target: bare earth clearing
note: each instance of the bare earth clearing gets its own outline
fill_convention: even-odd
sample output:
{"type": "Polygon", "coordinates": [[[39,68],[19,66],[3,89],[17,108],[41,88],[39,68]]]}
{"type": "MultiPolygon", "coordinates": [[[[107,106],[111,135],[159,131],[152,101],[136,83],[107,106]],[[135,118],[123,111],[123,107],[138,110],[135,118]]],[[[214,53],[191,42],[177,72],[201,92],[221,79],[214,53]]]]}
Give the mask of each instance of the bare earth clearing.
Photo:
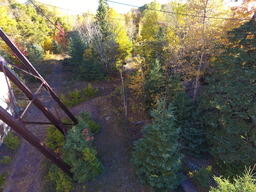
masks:
{"type": "MultiPolygon", "coordinates": [[[[76,116],[81,112],[88,111],[94,119],[101,124],[102,128],[101,132],[96,137],[95,143],[99,156],[103,163],[104,167],[104,172],[97,178],[93,181],[87,184],[86,192],[148,192],[151,190],[145,188],[139,184],[138,178],[135,175],[130,162],[131,140],[128,133],[128,125],[121,124],[112,111],[113,107],[111,103],[109,95],[119,83],[111,81],[113,82],[100,82],[93,84],[103,92],[102,96],[97,97],[71,109],[76,116]]],[[[45,157],[29,144],[26,141],[22,140],[20,148],[17,152],[12,164],[9,176],[7,180],[4,192],[38,192],[43,191],[43,181],[44,177],[43,164],[45,161],[45,157]]],[[[65,73],[63,73],[61,65],[55,64],[52,73],[46,78],[52,87],[59,93],[70,91],[65,84],[65,73]]],[[[32,105],[26,118],[35,121],[44,121],[46,120],[43,115],[32,105]]],[[[34,126],[27,126],[29,130],[42,140],[45,138],[47,126],[34,126]]],[[[42,93],[40,97],[54,113],[54,104],[45,93],[42,93]]],[[[80,88],[84,87],[87,83],[76,83],[71,87],[80,88]]],[[[76,186],[75,191],[82,192],[81,186],[76,186]]]]}

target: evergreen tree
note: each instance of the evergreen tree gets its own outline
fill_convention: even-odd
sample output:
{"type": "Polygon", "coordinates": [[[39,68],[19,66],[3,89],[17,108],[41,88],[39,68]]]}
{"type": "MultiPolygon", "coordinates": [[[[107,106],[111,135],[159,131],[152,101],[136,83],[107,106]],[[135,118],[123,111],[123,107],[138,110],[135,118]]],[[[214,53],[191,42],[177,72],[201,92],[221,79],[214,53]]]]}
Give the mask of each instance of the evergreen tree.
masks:
{"type": "Polygon", "coordinates": [[[75,32],[70,33],[69,50],[69,54],[71,57],[72,63],[77,66],[78,66],[83,59],[83,57],[84,51],[87,46],[86,44],[82,39],[80,35],[77,31],[73,31],[75,32]]]}
{"type": "Polygon", "coordinates": [[[97,11],[96,18],[97,22],[100,27],[101,31],[104,36],[104,38],[106,38],[110,35],[109,26],[107,19],[108,11],[109,11],[109,7],[106,1],[107,0],[99,0],[99,5],[97,11]]]}
{"type": "Polygon", "coordinates": [[[177,125],[181,128],[182,148],[183,152],[192,156],[197,157],[201,156],[207,149],[205,134],[203,123],[200,118],[201,116],[200,112],[198,108],[198,104],[192,101],[192,98],[186,92],[184,87],[181,82],[180,77],[171,74],[171,78],[169,80],[167,90],[167,96],[168,102],[173,103],[175,110],[175,115],[177,119],[177,125]]]}
{"type": "Polygon", "coordinates": [[[169,105],[168,109],[166,109],[166,101],[160,101],[157,108],[152,113],[153,121],[152,125],[146,126],[143,131],[144,137],[136,142],[133,154],[133,161],[136,168],[138,174],[142,182],[151,186],[155,188],[159,191],[167,191],[175,188],[181,183],[182,178],[179,172],[181,169],[181,164],[182,156],[180,152],[179,138],[180,132],[180,128],[177,127],[172,105],[169,105]]]}
{"type": "Polygon", "coordinates": [[[210,192],[255,192],[256,190],[256,180],[255,175],[253,175],[252,171],[246,171],[242,176],[236,177],[232,182],[231,180],[220,177],[215,177],[215,180],[217,184],[217,187],[213,188],[210,189],[210,192]]]}
{"type": "Polygon", "coordinates": [[[96,55],[92,49],[88,47],[87,43],[84,42],[80,35],[77,31],[75,31],[71,33],[70,34],[69,53],[71,57],[70,64],[72,64],[72,70],[76,73],[76,77],[79,79],[88,80],[88,81],[93,80],[100,80],[104,78],[104,71],[102,66],[100,62],[96,59],[94,58],[97,58],[96,55]]]}
{"type": "Polygon", "coordinates": [[[79,72],[77,72],[79,78],[85,80],[91,81],[92,80],[101,80],[104,78],[105,74],[103,68],[103,67],[100,62],[96,59],[96,55],[91,48],[88,48],[84,50],[83,60],[81,61],[79,66],[78,69],[79,72]]]}
{"type": "Polygon", "coordinates": [[[148,75],[146,75],[146,78],[144,86],[145,95],[145,99],[146,105],[149,109],[155,106],[158,99],[159,100],[163,95],[164,97],[165,85],[165,78],[164,76],[162,67],[159,61],[160,60],[154,60],[156,61],[151,64],[151,69],[148,75]]]}
{"type": "Polygon", "coordinates": [[[204,113],[204,117],[206,126],[208,128],[207,133],[208,140],[211,146],[211,153],[220,163],[223,167],[223,171],[227,172],[227,168],[230,167],[230,171],[234,173],[234,170],[239,167],[243,168],[246,165],[250,165],[255,163],[256,155],[256,131],[255,127],[256,123],[256,118],[255,114],[256,110],[256,101],[255,103],[256,88],[255,84],[256,80],[255,59],[256,61],[256,22],[253,20],[245,23],[239,27],[229,32],[229,45],[222,46],[223,52],[212,65],[213,69],[213,73],[208,76],[206,80],[208,85],[205,89],[202,98],[201,106],[204,113]]]}
{"type": "Polygon", "coordinates": [[[195,157],[198,157],[202,155],[206,150],[207,149],[205,136],[205,131],[201,121],[200,122],[200,117],[201,115],[198,109],[197,104],[193,103],[191,98],[189,98],[185,92],[181,92],[183,93],[178,94],[175,100],[176,113],[178,125],[181,127],[182,145],[182,149],[183,149],[185,153],[189,154],[195,157]]]}

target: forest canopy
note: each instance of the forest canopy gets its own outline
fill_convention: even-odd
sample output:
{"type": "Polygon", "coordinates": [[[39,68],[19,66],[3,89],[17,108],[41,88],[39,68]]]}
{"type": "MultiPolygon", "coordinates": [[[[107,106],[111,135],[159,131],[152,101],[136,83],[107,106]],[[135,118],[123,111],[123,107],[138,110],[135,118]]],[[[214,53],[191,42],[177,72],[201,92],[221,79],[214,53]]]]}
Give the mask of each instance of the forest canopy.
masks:
{"type": "MultiPolygon", "coordinates": [[[[68,82],[108,82],[115,78],[120,82],[113,92],[118,110],[116,110],[122,120],[129,126],[143,122],[146,126],[136,130],[140,136],[132,141],[131,161],[142,184],[151,186],[156,191],[164,191],[176,189],[183,182],[185,177],[190,177],[197,186],[202,186],[211,191],[220,191],[226,186],[240,190],[240,185],[244,181],[248,181],[248,186],[255,189],[254,170],[250,173],[245,170],[254,166],[256,157],[256,6],[254,0],[244,0],[237,6],[229,6],[225,0],[201,0],[173,1],[163,4],[153,1],[140,7],[113,1],[130,8],[127,13],[120,13],[109,5],[112,1],[100,0],[96,14],[88,12],[78,15],[64,15],[58,7],[44,4],[38,1],[28,1],[22,4],[15,0],[0,0],[0,27],[14,42],[26,57],[40,70],[44,62],[60,55],[64,58],[61,62],[61,66],[72,75],[72,81],[66,76],[68,82]],[[204,160],[208,162],[207,166],[194,165],[193,160],[197,161],[204,160]],[[210,188],[215,184],[218,188],[210,188]]],[[[92,88],[91,83],[89,88],[80,91],[76,90],[63,97],[73,106],[97,95],[99,90],[92,88]]],[[[0,54],[10,63],[19,64],[14,55],[4,43],[0,40],[0,54]]],[[[72,164],[80,154],[80,148],[75,155],[67,160],[72,164]]],[[[84,128],[81,124],[80,132],[68,137],[76,140],[84,128]]],[[[94,149],[90,153],[94,154],[99,170],[101,165],[97,158],[94,149]]],[[[66,150],[71,153],[72,149],[66,144],[66,150]]]]}

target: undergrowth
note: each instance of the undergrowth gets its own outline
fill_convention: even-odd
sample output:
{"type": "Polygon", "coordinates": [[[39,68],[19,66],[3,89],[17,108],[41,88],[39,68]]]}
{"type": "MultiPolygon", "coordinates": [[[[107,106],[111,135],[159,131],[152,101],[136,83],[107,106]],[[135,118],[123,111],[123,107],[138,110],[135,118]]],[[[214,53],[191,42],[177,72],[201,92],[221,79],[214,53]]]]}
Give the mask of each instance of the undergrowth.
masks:
{"type": "Polygon", "coordinates": [[[47,135],[47,146],[53,150],[57,153],[61,155],[65,162],[71,166],[71,171],[74,175],[73,180],[69,177],[63,172],[59,168],[52,164],[47,164],[47,174],[45,180],[46,183],[45,192],[69,192],[73,190],[74,186],[74,182],[82,183],[82,184],[93,179],[102,172],[102,165],[97,157],[97,153],[93,146],[94,134],[100,130],[100,126],[92,120],[88,113],[83,113],[78,117],[79,123],[71,128],[68,132],[65,140],[64,137],[57,129],[52,126],[48,128],[47,135]]]}
{"type": "Polygon", "coordinates": [[[209,189],[210,183],[211,185],[211,180],[213,176],[212,166],[208,166],[203,168],[202,168],[198,170],[193,171],[188,173],[189,175],[196,184],[204,188],[205,188],[209,189]]]}
{"type": "Polygon", "coordinates": [[[7,179],[7,174],[0,174],[0,192],[2,192],[4,188],[3,188],[5,183],[6,177],[7,179]]]}
{"type": "Polygon", "coordinates": [[[0,164],[4,164],[5,165],[10,163],[11,161],[12,160],[10,156],[3,156],[0,160],[0,164]]]}
{"type": "Polygon", "coordinates": [[[12,150],[15,150],[19,147],[20,143],[20,138],[19,140],[18,136],[15,135],[11,132],[10,131],[6,137],[5,136],[4,144],[5,146],[12,150]]]}
{"type": "Polygon", "coordinates": [[[61,95],[61,99],[65,105],[69,106],[67,107],[72,107],[88,100],[98,95],[99,91],[96,87],[95,89],[91,84],[87,84],[89,85],[85,88],[80,90],[76,89],[72,91],[65,95],[61,95]]]}

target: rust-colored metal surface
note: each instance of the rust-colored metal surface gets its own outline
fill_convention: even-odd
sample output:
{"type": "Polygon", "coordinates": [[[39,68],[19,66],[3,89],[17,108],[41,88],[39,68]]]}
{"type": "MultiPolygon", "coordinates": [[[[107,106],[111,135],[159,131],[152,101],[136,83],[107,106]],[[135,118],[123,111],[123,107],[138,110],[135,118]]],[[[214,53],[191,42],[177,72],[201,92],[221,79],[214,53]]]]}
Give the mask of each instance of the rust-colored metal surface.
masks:
{"type": "Polygon", "coordinates": [[[65,105],[63,104],[54,91],[50,86],[38,72],[30,62],[17,47],[2,30],[0,27],[0,36],[17,57],[21,61],[23,65],[22,67],[13,65],[15,69],[21,69],[24,74],[30,75],[34,77],[40,81],[40,85],[38,89],[34,92],[29,89],[24,82],[22,82],[16,74],[9,68],[7,64],[4,60],[0,60],[0,72],[3,72],[6,77],[20,90],[23,92],[30,102],[25,108],[23,112],[19,115],[11,115],[10,113],[0,106],[0,118],[4,123],[12,128],[16,132],[26,140],[60,168],[64,171],[69,175],[72,176],[69,165],[66,164],[59,156],[49,149],[35,136],[31,132],[26,129],[25,124],[35,124],[39,125],[46,124],[52,124],[65,136],[67,132],[67,127],[64,125],[71,125],[62,122],[57,114],[53,114],[42,102],[38,97],[38,95],[42,88],[44,88],[67,116],[73,121],[73,125],[79,123],[75,117],[65,105]],[[28,122],[23,119],[31,104],[34,104],[45,116],[50,122],[28,122]]]}
{"type": "Polygon", "coordinates": [[[76,124],[79,122],[77,120],[67,107],[63,104],[54,91],[50,86],[38,72],[30,62],[24,55],[10,39],[2,30],[0,27],[0,36],[2,39],[8,46],[22,63],[24,64],[25,68],[29,70],[28,72],[36,76],[42,82],[44,87],[48,90],[52,97],[58,104],[62,110],[66,113],[71,120],[76,124]]]}
{"type": "MultiPolygon", "coordinates": [[[[46,117],[65,135],[67,131],[65,126],[64,126],[60,120],[58,120],[50,110],[47,109],[37,97],[37,95],[32,93],[30,89],[21,81],[19,79],[4,63],[0,62],[1,68],[3,68],[4,68],[6,76],[26,95],[29,100],[31,100],[34,105],[43,112],[46,117]]],[[[1,72],[1,69],[0,70],[1,72]]]]}
{"type": "Polygon", "coordinates": [[[20,135],[32,145],[35,147],[50,160],[54,163],[65,172],[70,176],[72,176],[72,174],[70,171],[70,166],[65,163],[64,161],[48,148],[36,137],[29,131],[26,129],[22,121],[17,119],[16,119],[12,116],[5,110],[0,106],[0,116],[1,120],[11,127],[12,129],[20,135]]]}

